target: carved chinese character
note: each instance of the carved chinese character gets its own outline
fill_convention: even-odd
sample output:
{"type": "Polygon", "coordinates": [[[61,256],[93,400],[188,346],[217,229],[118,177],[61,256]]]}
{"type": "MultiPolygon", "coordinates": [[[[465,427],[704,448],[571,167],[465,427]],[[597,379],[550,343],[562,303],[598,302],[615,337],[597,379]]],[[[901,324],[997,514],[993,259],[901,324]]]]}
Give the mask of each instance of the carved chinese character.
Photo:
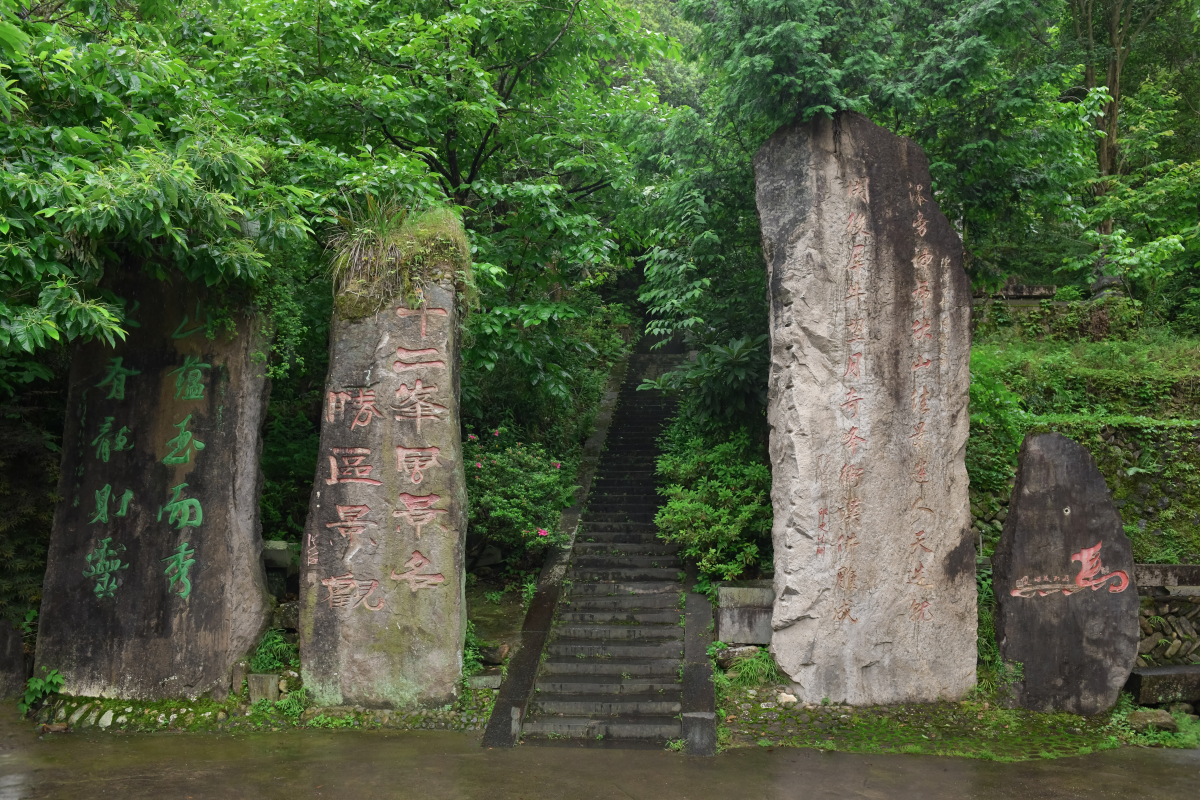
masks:
{"type": "Polygon", "coordinates": [[[927,461],[923,459],[919,459],[914,466],[913,475],[913,480],[920,484],[927,483],[929,480],[927,473],[927,461]]]}
{"type": "Polygon", "coordinates": [[[161,522],[163,511],[168,512],[168,524],[175,524],[178,531],[186,527],[199,527],[203,519],[203,511],[198,499],[181,499],[182,490],[187,487],[188,483],[182,483],[170,489],[173,494],[167,503],[159,508],[157,520],[161,522]]]}
{"type": "Polygon", "coordinates": [[[424,471],[439,460],[440,448],[436,447],[418,448],[408,448],[397,446],[396,451],[398,472],[409,472],[410,481],[414,484],[420,484],[423,479],[424,471]]]}
{"type": "Polygon", "coordinates": [[[408,561],[404,564],[405,572],[399,574],[393,569],[391,573],[391,579],[399,581],[407,581],[410,586],[410,591],[414,593],[423,588],[433,588],[440,584],[444,583],[445,578],[442,574],[429,571],[418,571],[429,567],[431,563],[429,559],[418,551],[413,551],[412,555],[408,561]]]}
{"type": "Polygon", "coordinates": [[[181,582],[179,596],[187,600],[192,587],[188,575],[190,568],[196,562],[191,557],[195,552],[186,541],[178,546],[174,554],[160,561],[169,563],[164,572],[169,578],[169,590],[174,588],[176,581],[181,582]]]}
{"type": "Polygon", "coordinates": [[[928,413],[929,409],[928,401],[929,393],[925,386],[922,386],[918,389],[914,389],[912,396],[912,403],[914,412],[922,414],[928,413]]]}
{"type": "Polygon", "coordinates": [[[859,244],[853,246],[850,260],[847,269],[852,271],[857,270],[865,266],[865,245],[859,244]]]}
{"type": "Polygon", "coordinates": [[[125,386],[127,377],[140,374],[140,371],[122,366],[123,357],[112,357],[107,372],[102,380],[97,384],[97,388],[109,387],[109,392],[105,399],[125,399],[125,386]]]}
{"type": "Polygon", "coordinates": [[[859,522],[861,519],[861,499],[849,495],[844,498],[842,506],[838,509],[844,525],[848,525],[852,522],[859,522]]]}
{"type": "Polygon", "coordinates": [[[848,534],[844,534],[840,535],[837,541],[837,550],[840,554],[850,548],[857,547],[859,544],[856,532],[851,532],[848,534]]]}
{"type": "Polygon", "coordinates": [[[858,199],[865,203],[869,203],[869,180],[866,176],[851,180],[848,189],[848,193],[850,197],[858,199]]]}
{"type": "Polygon", "coordinates": [[[331,423],[338,419],[344,419],[345,406],[352,398],[351,394],[343,390],[335,391],[329,391],[327,394],[327,403],[326,420],[331,423]]]}
{"type": "Polygon", "coordinates": [[[921,318],[913,321],[912,326],[912,332],[914,339],[919,342],[922,338],[932,339],[931,328],[931,320],[928,318],[921,318]]]}
{"type": "Polygon", "coordinates": [[[853,623],[857,623],[858,620],[852,616],[852,609],[848,599],[843,598],[842,602],[835,610],[835,621],[840,622],[848,619],[853,623]]]}
{"type": "Polygon", "coordinates": [[[864,473],[864,468],[847,463],[843,465],[840,474],[839,479],[843,486],[850,488],[856,487],[860,481],[864,473]]]}
{"type": "Polygon", "coordinates": [[[927,220],[921,211],[918,211],[917,217],[912,224],[912,227],[917,230],[918,235],[924,237],[927,231],[927,220]]]}
{"type": "Polygon", "coordinates": [[[933,256],[927,248],[918,248],[914,257],[913,263],[916,268],[922,275],[926,275],[929,266],[932,262],[933,256]]]}
{"type": "Polygon", "coordinates": [[[431,348],[412,350],[401,347],[397,349],[397,359],[393,364],[393,370],[399,373],[409,370],[424,368],[445,368],[446,363],[433,357],[440,355],[436,349],[431,348]]]}
{"type": "Polygon", "coordinates": [[[922,421],[914,426],[914,431],[909,437],[914,446],[921,450],[924,444],[925,426],[925,422],[922,421]]]}
{"type": "MultiPolygon", "coordinates": [[[[402,517],[414,528],[416,536],[419,542],[422,527],[436,520],[436,515],[449,513],[445,510],[431,507],[441,499],[439,495],[433,494],[422,496],[416,496],[406,493],[400,493],[399,498],[405,507],[405,511],[397,509],[393,513],[393,517],[402,517]]],[[[402,533],[402,528],[398,527],[397,531],[402,533]]]]}
{"type": "Polygon", "coordinates": [[[857,446],[866,442],[865,438],[858,436],[858,427],[853,427],[843,436],[843,445],[849,448],[850,456],[853,457],[857,446]]]}
{"type": "Polygon", "coordinates": [[[402,384],[396,393],[399,402],[392,408],[396,412],[395,419],[399,421],[412,420],[416,421],[416,430],[420,433],[422,420],[427,419],[441,422],[442,416],[448,409],[444,406],[432,402],[432,398],[437,389],[435,385],[423,386],[421,379],[417,379],[411,391],[406,384],[402,384]]]}
{"type": "Polygon", "coordinates": [[[357,580],[351,571],[343,575],[322,579],[321,584],[326,587],[329,593],[326,599],[329,603],[330,609],[339,608],[348,608],[352,609],[362,605],[370,611],[377,611],[383,608],[384,598],[379,598],[376,604],[372,605],[368,600],[378,586],[378,580],[357,580]]]}
{"type": "Polygon", "coordinates": [[[914,187],[911,183],[909,186],[911,190],[915,188],[915,192],[910,190],[910,201],[914,202],[918,207],[922,207],[925,201],[923,194],[923,184],[918,184],[914,187]]]}
{"type": "Polygon", "coordinates": [[[860,287],[858,283],[852,283],[848,286],[845,298],[846,301],[853,301],[856,311],[860,308],[861,297],[866,296],[866,292],[860,287]]]}
{"type": "MultiPolygon", "coordinates": [[[[108,511],[112,490],[111,485],[106,484],[103,488],[95,492],[95,509],[93,517],[89,520],[89,524],[98,522],[105,523],[109,522],[108,511]]],[[[126,489],[120,500],[119,508],[114,516],[123,517],[127,516],[129,505],[134,496],[132,489],[126,489]]]]}
{"type": "Polygon", "coordinates": [[[866,224],[867,220],[865,214],[851,213],[847,226],[847,233],[851,238],[857,235],[870,236],[870,232],[866,230],[866,224]]]}
{"type": "Polygon", "coordinates": [[[319,555],[317,541],[310,532],[307,536],[306,549],[307,559],[306,564],[312,566],[318,565],[319,555]]]}
{"type": "Polygon", "coordinates": [[[193,434],[187,428],[193,415],[189,414],[181,422],[174,425],[179,431],[178,435],[171,439],[165,444],[172,449],[170,453],[162,459],[162,464],[175,465],[188,463],[193,450],[200,451],[204,449],[204,443],[194,438],[193,434]]]}
{"type": "Polygon", "coordinates": [[[129,428],[124,426],[114,433],[112,429],[115,417],[106,417],[98,432],[98,436],[90,443],[96,447],[96,457],[107,463],[112,451],[132,450],[134,445],[128,440],[129,428]]]}
{"type": "Polygon", "coordinates": [[[85,557],[89,565],[88,569],[83,571],[84,577],[97,579],[93,591],[98,599],[114,596],[118,584],[115,573],[129,567],[129,563],[123,563],[116,555],[126,550],[125,545],[119,545],[115,548],[110,548],[111,536],[100,541],[96,548],[85,557]]]}
{"type": "Polygon", "coordinates": [[[201,370],[211,368],[210,364],[200,362],[199,357],[187,355],[183,366],[168,374],[177,375],[175,399],[193,400],[203,399],[204,387],[201,370]]]}
{"type": "Polygon", "coordinates": [[[851,343],[865,340],[865,318],[850,318],[846,320],[847,332],[847,337],[846,342],[851,343]]]}
{"type": "Polygon", "coordinates": [[[933,552],[925,543],[926,531],[922,529],[914,533],[914,540],[909,547],[914,554],[918,548],[926,552],[933,552]]]}
{"type": "Polygon", "coordinates": [[[932,620],[933,614],[931,607],[931,603],[927,600],[913,600],[911,603],[911,613],[908,620],[919,622],[932,620]]]}
{"type": "Polygon", "coordinates": [[[928,308],[928,302],[932,294],[929,285],[929,281],[919,281],[916,289],[913,290],[912,295],[920,301],[922,305],[923,311],[927,312],[928,308]]]}
{"type": "Polygon", "coordinates": [[[918,357],[912,366],[912,370],[916,371],[920,369],[928,368],[932,363],[929,358],[922,359],[919,355],[918,357]]]}
{"type": "Polygon", "coordinates": [[[840,568],[836,577],[836,588],[848,595],[853,593],[856,588],[856,573],[854,569],[848,566],[840,568]]]}
{"type": "Polygon", "coordinates": [[[374,417],[382,417],[383,415],[375,405],[376,398],[374,390],[359,388],[357,396],[352,401],[353,409],[357,412],[351,426],[351,430],[357,427],[367,427],[374,417]]]}
{"type": "Polygon", "coordinates": [[[922,562],[918,562],[917,566],[906,580],[906,583],[922,586],[927,586],[931,585],[927,579],[925,573],[925,569],[922,562]]]}
{"type": "Polygon", "coordinates": [[[401,318],[414,317],[419,317],[421,322],[420,330],[422,339],[426,337],[427,327],[427,322],[430,315],[443,317],[447,317],[447,310],[440,308],[430,308],[423,306],[418,309],[410,309],[399,307],[395,310],[401,318]]]}
{"type": "Polygon", "coordinates": [[[854,388],[847,390],[847,400],[840,405],[847,410],[849,417],[856,417],[859,403],[863,402],[866,399],[857,394],[854,388]]]}
{"type": "Polygon", "coordinates": [[[335,505],[339,520],[335,522],[326,523],[325,527],[338,530],[342,537],[349,539],[350,548],[344,559],[349,560],[361,547],[362,543],[359,537],[365,532],[368,527],[375,527],[376,523],[365,518],[370,512],[369,506],[363,505],[335,505]]]}
{"type": "Polygon", "coordinates": [[[843,377],[860,377],[860,367],[863,354],[860,352],[853,353],[848,356],[847,366],[845,371],[843,377]]]}
{"type": "Polygon", "coordinates": [[[367,456],[371,455],[371,450],[366,448],[333,447],[333,454],[328,456],[330,475],[326,480],[327,485],[332,485],[340,483],[360,483],[377,486],[381,485],[381,481],[369,478],[374,466],[364,463],[367,456]]]}

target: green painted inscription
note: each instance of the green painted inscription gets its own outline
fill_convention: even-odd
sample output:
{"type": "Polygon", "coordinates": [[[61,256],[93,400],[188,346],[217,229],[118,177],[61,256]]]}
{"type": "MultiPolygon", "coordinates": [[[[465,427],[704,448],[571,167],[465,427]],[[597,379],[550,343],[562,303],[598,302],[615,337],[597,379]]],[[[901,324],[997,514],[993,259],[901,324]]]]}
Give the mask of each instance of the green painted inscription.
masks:
{"type": "Polygon", "coordinates": [[[193,436],[192,432],[188,431],[187,427],[190,423],[192,415],[190,414],[174,426],[180,431],[178,435],[167,442],[167,446],[172,447],[172,451],[161,460],[165,464],[172,465],[189,463],[192,449],[198,451],[203,450],[205,445],[193,436]]]}
{"type": "Polygon", "coordinates": [[[110,361],[107,372],[102,381],[97,384],[97,388],[109,387],[109,392],[106,399],[125,399],[125,383],[128,376],[138,375],[141,371],[122,366],[123,357],[112,357],[110,361]]]}
{"type": "Polygon", "coordinates": [[[189,484],[183,483],[172,488],[173,495],[167,503],[159,509],[157,520],[161,521],[164,510],[168,513],[168,524],[175,524],[178,530],[188,527],[198,527],[202,524],[203,514],[200,501],[196,499],[181,499],[182,490],[189,484]]]}
{"type": "Polygon", "coordinates": [[[132,450],[133,446],[127,437],[131,432],[128,427],[124,426],[114,433],[113,428],[114,417],[107,416],[92,444],[96,449],[96,457],[107,463],[112,451],[132,450]]]}
{"type": "Polygon", "coordinates": [[[110,548],[111,538],[106,536],[86,558],[89,568],[82,573],[88,578],[96,578],[97,582],[93,590],[97,598],[113,597],[117,586],[117,581],[114,573],[120,570],[128,568],[128,563],[124,563],[115,555],[126,550],[125,545],[120,545],[116,548],[110,548]]]}
{"type": "Polygon", "coordinates": [[[210,364],[200,362],[199,357],[187,355],[183,366],[169,374],[176,375],[176,388],[175,399],[194,400],[203,399],[204,387],[201,369],[211,368],[210,364]]]}
{"type": "Polygon", "coordinates": [[[169,588],[174,588],[177,580],[181,582],[179,594],[185,600],[189,595],[192,587],[188,577],[188,573],[195,560],[191,558],[195,552],[186,541],[179,545],[174,554],[161,561],[169,563],[164,572],[169,578],[169,588]]]}

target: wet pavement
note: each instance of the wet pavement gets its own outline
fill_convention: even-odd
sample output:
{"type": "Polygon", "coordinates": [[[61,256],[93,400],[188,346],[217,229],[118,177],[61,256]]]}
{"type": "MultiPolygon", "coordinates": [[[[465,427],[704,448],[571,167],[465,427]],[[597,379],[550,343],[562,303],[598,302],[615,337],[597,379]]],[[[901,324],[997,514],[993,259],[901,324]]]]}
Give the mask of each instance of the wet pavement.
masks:
{"type": "Polygon", "coordinates": [[[0,800],[35,798],[185,798],[191,800],[254,798],[293,800],[300,798],[486,798],[490,800],[556,798],[632,798],[654,800],[690,798],[872,798],[936,800],[970,798],[1004,799],[1153,797],[1162,800],[1200,797],[1200,751],[1129,748],[1078,757],[1010,764],[929,756],[828,753],[804,749],[741,748],[710,758],[693,758],[666,752],[523,746],[510,750],[482,750],[478,733],[313,731],[249,734],[106,734],[97,732],[37,737],[30,724],[19,721],[8,703],[0,715],[0,800]]]}

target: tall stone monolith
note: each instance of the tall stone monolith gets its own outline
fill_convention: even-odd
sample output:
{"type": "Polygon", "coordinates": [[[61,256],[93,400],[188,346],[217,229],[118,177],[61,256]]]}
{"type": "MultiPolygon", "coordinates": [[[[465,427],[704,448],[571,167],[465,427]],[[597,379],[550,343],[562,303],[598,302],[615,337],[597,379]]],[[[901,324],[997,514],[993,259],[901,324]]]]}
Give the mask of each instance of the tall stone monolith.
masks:
{"type": "Polygon", "coordinates": [[[755,156],[758,205],[770,292],[770,368],[768,414],[773,480],[775,587],[771,650],[803,700],[872,704],[957,698],[974,685],[976,658],[975,546],[971,535],[964,454],[968,430],[970,286],[963,269],[961,242],[933,199],[926,157],[918,146],[875,125],[859,114],[845,113],[778,130],[755,156]]]}
{"type": "Polygon", "coordinates": [[[72,359],[58,506],[49,547],[36,653],[37,665],[61,671],[67,694],[145,699],[228,695],[232,664],[252,649],[270,618],[260,553],[259,500],[261,427],[267,398],[260,319],[225,308],[202,288],[179,279],[164,283],[149,275],[128,275],[110,287],[128,302],[128,338],[114,347],[96,341],[76,347],[72,359]],[[209,339],[209,321],[219,316],[235,321],[235,331],[218,324],[209,339]]]}
{"type": "Polygon", "coordinates": [[[413,301],[395,300],[369,315],[345,311],[351,304],[339,302],[331,332],[331,356],[317,476],[313,490],[302,553],[300,643],[303,681],[318,704],[393,707],[442,704],[454,698],[461,674],[466,618],[464,574],[466,499],[459,421],[459,319],[454,264],[449,261],[435,268],[413,301]]]}
{"type": "Polygon", "coordinates": [[[993,585],[998,604],[997,640],[1004,669],[1000,684],[1010,704],[1038,711],[1097,714],[1114,705],[1137,659],[1140,634],[1132,549],[1119,514],[1096,462],[1085,448],[1058,433],[1027,436],[1021,448],[1016,482],[1002,534],[993,559],[993,585]]]}

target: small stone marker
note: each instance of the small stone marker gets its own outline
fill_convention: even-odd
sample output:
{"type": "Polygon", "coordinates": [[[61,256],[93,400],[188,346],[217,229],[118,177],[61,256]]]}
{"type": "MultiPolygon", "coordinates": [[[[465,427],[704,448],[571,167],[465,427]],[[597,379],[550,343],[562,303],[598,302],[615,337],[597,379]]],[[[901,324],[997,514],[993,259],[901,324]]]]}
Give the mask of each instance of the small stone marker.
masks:
{"type": "Polygon", "coordinates": [[[971,287],[962,266],[962,243],[932,197],[927,160],[919,147],[852,112],[779,129],[755,156],[756,189],[770,293],[770,374],[768,392],[775,562],[772,651],[804,702],[879,704],[959,698],[975,685],[976,629],[975,547],[971,534],[964,453],[968,424],[971,287]]]}
{"type": "Polygon", "coordinates": [[[36,665],[62,672],[65,694],[145,699],[228,695],[231,664],[253,648],[269,618],[260,554],[258,510],[260,431],[266,403],[265,375],[256,357],[264,349],[260,320],[235,310],[235,332],[217,327],[215,339],[207,338],[207,322],[223,312],[202,288],[178,279],[172,284],[139,274],[118,278],[111,289],[128,300],[128,338],[113,349],[98,341],[76,347],[73,353],[58,505],[51,536],[40,618],[36,665]]]}
{"type": "Polygon", "coordinates": [[[1103,477],[1088,450],[1058,433],[1027,436],[1020,451],[1018,472],[1005,525],[993,558],[995,594],[998,602],[997,637],[1002,659],[1016,670],[1007,692],[1012,705],[1039,711],[1093,715],[1113,706],[1135,663],[1139,639],[1138,596],[1132,579],[1134,563],[1130,544],[1103,477]]]}
{"type": "Polygon", "coordinates": [[[465,634],[464,561],[466,498],[460,434],[458,384],[459,317],[454,269],[443,263],[444,270],[423,283],[420,302],[394,300],[375,313],[345,317],[339,304],[331,330],[331,356],[318,473],[313,491],[302,554],[299,638],[303,682],[320,706],[356,705],[394,707],[446,704],[456,696],[465,634]]]}
{"type": "Polygon", "coordinates": [[[26,681],[26,673],[22,631],[8,622],[0,620],[0,699],[16,696],[22,694],[26,681]]]}
{"type": "Polygon", "coordinates": [[[249,697],[251,704],[264,700],[274,703],[279,699],[279,690],[280,676],[276,674],[249,674],[247,678],[249,697]]]}

